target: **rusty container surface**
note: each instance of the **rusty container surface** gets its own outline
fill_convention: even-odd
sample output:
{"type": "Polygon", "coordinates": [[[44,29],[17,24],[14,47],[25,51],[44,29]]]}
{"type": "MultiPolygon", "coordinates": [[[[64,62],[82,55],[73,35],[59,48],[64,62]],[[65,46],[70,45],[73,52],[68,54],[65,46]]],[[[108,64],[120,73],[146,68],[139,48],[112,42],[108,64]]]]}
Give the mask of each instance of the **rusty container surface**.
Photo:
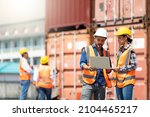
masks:
{"type": "MultiPolygon", "coordinates": [[[[133,99],[141,100],[146,99],[150,99],[150,91],[149,93],[150,85],[150,45],[149,47],[150,41],[150,33],[149,22],[147,22],[148,18],[144,21],[140,19],[146,14],[150,17],[150,6],[149,8],[150,2],[147,0],[95,0],[95,8],[91,9],[95,11],[95,17],[94,19],[98,25],[99,24],[107,29],[108,33],[108,45],[111,56],[111,60],[114,67],[116,60],[115,56],[118,50],[118,44],[117,39],[114,35],[116,31],[120,26],[124,25],[128,27],[132,30],[133,46],[137,56],[136,82],[134,89],[133,99]],[[105,25],[102,25],[104,21],[105,25]],[[110,23],[112,25],[106,25],[110,23]]],[[[89,45],[90,41],[90,36],[87,32],[87,30],[76,30],[74,31],[49,33],[48,38],[46,41],[46,52],[50,59],[49,63],[52,69],[58,68],[59,72],[56,81],[57,86],[59,89],[60,99],[80,99],[82,86],[81,81],[81,77],[82,75],[79,64],[81,52],[82,47],[89,45]]],[[[63,2],[60,0],[47,0],[46,13],[46,32],[48,32],[50,28],[64,27],[83,24],[90,24],[90,19],[91,5],[90,7],[91,0],[63,0],[63,2]]],[[[107,99],[116,99],[115,88],[110,88],[112,89],[107,89],[107,99]]]]}
{"type": "Polygon", "coordinates": [[[72,99],[80,100],[81,98],[81,92],[82,88],[80,87],[76,89],[76,96],[74,96],[73,89],[73,88],[68,87],[70,88],[67,87],[65,88],[64,89],[64,96],[66,100],[74,100],[72,99]]]}
{"type": "Polygon", "coordinates": [[[49,29],[52,28],[64,27],[77,25],[84,24],[89,24],[90,22],[90,0],[46,0],[46,31],[47,33],[49,29]]]}
{"type": "Polygon", "coordinates": [[[81,77],[82,75],[79,63],[80,62],[81,50],[82,48],[87,46],[88,44],[89,46],[90,38],[90,37],[86,30],[76,30],[74,31],[63,32],[53,33],[49,33],[47,41],[47,55],[48,55],[50,59],[49,63],[52,69],[53,69],[57,68],[59,71],[58,76],[56,80],[56,85],[59,87],[60,91],[60,99],[80,99],[81,93],[82,84],[81,83],[81,77]]]}
{"type": "Polygon", "coordinates": [[[146,13],[146,0],[95,0],[95,19],[97,22],[101,21],[105,21],[107,23],[108,23],[107,21],[113,21],[115,22],[119,20],[131,19],[132,20],[138,18],[142,18],[146,13]]]}
{"type": "MultiPolygon", "coordinates": [[[[63,99],[80,99],[82,86],[81,82],[82,76],[82,75],[79,64],[81,52],[82,47],[87,47],[85,46],[89,45],[89,39],[90,41],[89,35],[86,30],[80,30],[76,31],[70,31],[62,33],[50,33],[47,42],[47,51],[50,58],[49,64],[53,70],[56,66],[59,71],[59,73],[57,79],[57,86],[60,87],[60,98],[63,99]],[[74,40],[75,38],[76,42],[74,40]],[[76,48],[75,50],[73,49],[76,48]]],[[[145,31],[145,29],[140,28],[140,25],[134,25],[135,30],[134,28],[133,32],[134,32],[133,38],[134,36],[133,46],[135,51],[137,55],[137,62],[138,66],[136,70],[136,83],[134,89],[134,95],[133,99],[141,100],[143,99],[147,99],[147,60],[145,56],[146,56],[146,43],[147,37],[145,31]],[[139,93],[139,89],[143,91],[139,93]]],[[[109,33],[108,41],[109,49],[111,56],[111,60],[114,67],[115,58],[114,60],[114,55],[115,51],[114,44],[115,39],[117,39],[114,35],[114,29],[116,29],[119,27],[109,27],[107,29],[109,33]]],[[[113,87],[112,89],[107,89],[107,99],[116,99],[115,91],[113,87]]],[[[116,44],[117,50],[118,48],[118,44],[116,44]]],[[[116,43],[118,43],[117,40],[116,43]]],[[[111,73],[110,76],[111,78],[111,73]]]]}

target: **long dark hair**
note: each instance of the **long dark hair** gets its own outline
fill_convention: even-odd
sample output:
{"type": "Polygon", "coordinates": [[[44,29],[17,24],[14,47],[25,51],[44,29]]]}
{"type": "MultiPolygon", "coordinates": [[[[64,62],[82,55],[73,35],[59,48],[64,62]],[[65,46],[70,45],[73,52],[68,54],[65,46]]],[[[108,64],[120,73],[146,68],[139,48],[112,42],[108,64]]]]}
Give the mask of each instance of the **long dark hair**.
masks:
{"type": "Polygon", "coordinates": [[[131,38],[129,35],[122,35],[123,37],[127,37],[128,44],[129,42],[131,44],[133,40],[131,38]]]}

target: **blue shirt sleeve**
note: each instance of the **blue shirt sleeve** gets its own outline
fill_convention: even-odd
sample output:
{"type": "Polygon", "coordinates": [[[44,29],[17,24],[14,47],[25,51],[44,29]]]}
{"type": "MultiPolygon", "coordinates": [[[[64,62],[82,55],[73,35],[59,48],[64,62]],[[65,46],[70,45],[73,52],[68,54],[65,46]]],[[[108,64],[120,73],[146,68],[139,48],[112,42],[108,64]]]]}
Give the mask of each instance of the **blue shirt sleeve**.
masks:
{"type": "Polygon", "coordinates": [[[84,48],[81,54],[80,63],[80,68],[83,69],[83,67],[81,67],[85,64],[87,64],[87,58],[85,49],[84,48]]]}

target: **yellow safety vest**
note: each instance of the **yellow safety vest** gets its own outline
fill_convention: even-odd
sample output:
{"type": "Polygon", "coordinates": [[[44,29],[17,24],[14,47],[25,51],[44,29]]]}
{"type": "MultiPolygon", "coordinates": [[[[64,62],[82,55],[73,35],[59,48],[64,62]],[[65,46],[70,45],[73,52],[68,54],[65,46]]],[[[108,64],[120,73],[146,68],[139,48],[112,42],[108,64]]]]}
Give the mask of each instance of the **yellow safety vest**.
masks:
{"type": "MultiPolygon", "coordinates": [[[[113,78],[111,79],[113,83],[113,85],[118,87],[121,88],[122,88],[130,84],[133,84],[134,86],[135,82],[135,70],[130,70],[132,71],[123,72],[125,73],[117,72],[113,72],[113,78]]],[[[117,65],[117,67],[121,67],[125,65],[128,65],[129,64],[130,56],[132,48],[130,47],[125,51],[124,51],[118,60],[117,65]]]]}
{"type": "MultiPolygon", "coordinates": [[[[96,80],[97,71],[96,70],[94,71],[86,70],[81,71],[83,72],[83,74],[82,78],[85,83],[89,84],[93,84],[96,80]]],[[[111,82],[106,72],[106,69],[103,69],[103,72],[106,83],[106,86],[109,88],[113,87],[112,86],[111,82]]],[[[96,56],[94,52],[93,47],[91,45],[86,49],[88,49],[90,50],[87,50],[87,55],[88,53],[90,57],[91,56],[96,56]],[[89,53],[88,52],[89,51],[89,53]]],[[[107,56],[106,52],[107,51],[103,50],[103,55],[106,56],[107,56]]]]}

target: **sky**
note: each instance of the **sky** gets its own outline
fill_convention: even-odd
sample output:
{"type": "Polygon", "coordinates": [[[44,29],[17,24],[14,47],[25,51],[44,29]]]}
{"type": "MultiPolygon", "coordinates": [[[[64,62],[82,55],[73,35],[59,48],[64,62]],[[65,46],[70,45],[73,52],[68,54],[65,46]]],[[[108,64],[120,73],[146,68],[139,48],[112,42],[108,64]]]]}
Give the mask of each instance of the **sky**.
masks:
{"type": "Polygon", "coordinates": [[[0,25],[9,24],[18,23],[28,21],[44,18],[45,18],[45,0],[0,0],[0,25]]]}

